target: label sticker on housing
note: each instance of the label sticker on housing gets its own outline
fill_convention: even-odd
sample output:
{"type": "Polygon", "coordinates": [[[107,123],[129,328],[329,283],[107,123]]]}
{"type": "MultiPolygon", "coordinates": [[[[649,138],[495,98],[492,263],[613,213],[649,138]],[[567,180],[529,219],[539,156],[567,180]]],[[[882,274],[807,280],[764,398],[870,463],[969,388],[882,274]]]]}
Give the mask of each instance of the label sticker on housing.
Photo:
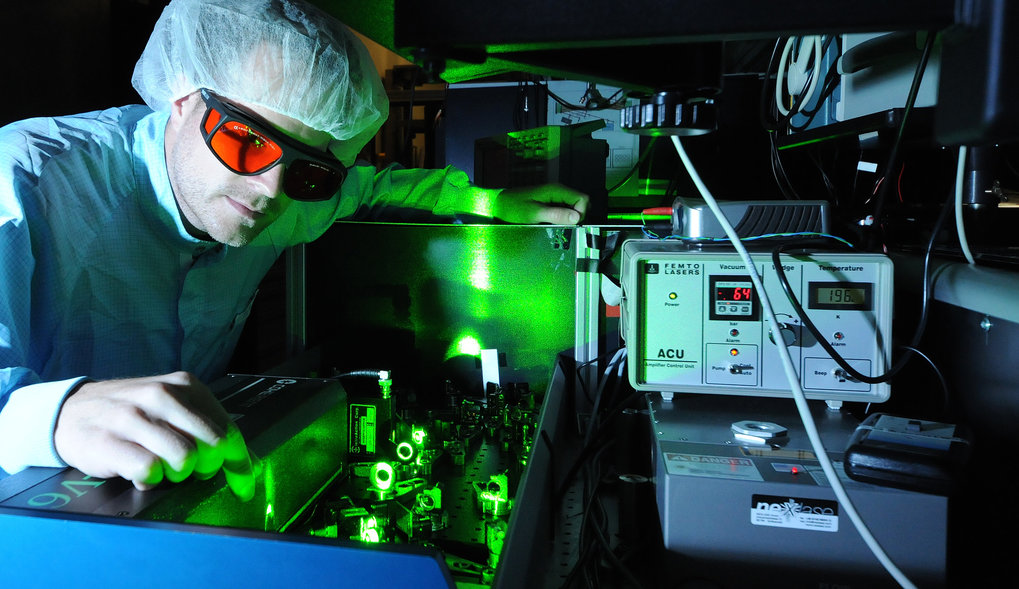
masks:
{"type": "Polygon", "coordinates": [[[755,494],[751,497],[750,522],[755,525],[827,532],[838,532],[838,502],[829,500],[755,494]]]}
{"type": "Polygon", "coordinates": [[[698,476],[704,477],[759,481],[763,481],[763,478],[751,459],[738,457],[717,456],[667,452],[663,453],[668,473],[675,475],[698,476]]]}
{"type": "Polygon", "coordinates": [[[374,454],[376,450],[376,409],[373,405],[361,404],[351,404],[349,411],[349,453],[358,455],[367,454],[374,454]]]}

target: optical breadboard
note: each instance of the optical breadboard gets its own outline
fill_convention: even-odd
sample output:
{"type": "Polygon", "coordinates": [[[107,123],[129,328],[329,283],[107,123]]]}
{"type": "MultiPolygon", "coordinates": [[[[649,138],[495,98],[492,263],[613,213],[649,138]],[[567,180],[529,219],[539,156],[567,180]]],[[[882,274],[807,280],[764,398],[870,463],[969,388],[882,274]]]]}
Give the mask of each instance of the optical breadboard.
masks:
{"type": "MultiPolygon", "coordinates": [[[[629,356],[629,380],[636,390],[788,397],[793,395],[775,339],[746,265],[735,251],[690,250],[685,244],[655,240],[630,240],[623,244],[623,279],[622,326],[629,356]]],[[[894,271],[890,259],[880,254],[815,253],[807,255],[781,255],[782,268],[794,295],[820,334],[850,366],[868,378],[884,373],[889,363],[894,271]]],[[[779,323],[778,335],[785,342],[806,398],[836,401],[883,402],[891,395],[888,383],[870,384],[852,377],[815,338],[786,296],[770,253],[750,254],[779,323]]]]}

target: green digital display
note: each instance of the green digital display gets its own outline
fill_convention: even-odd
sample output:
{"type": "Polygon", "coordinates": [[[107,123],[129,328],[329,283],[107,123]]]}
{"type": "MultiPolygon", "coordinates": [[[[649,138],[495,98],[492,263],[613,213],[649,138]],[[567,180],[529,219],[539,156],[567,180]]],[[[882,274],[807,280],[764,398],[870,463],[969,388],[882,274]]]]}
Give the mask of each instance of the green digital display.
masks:
{"type": "Polygon", "coordinates": [[[857,282],[810,282],[809,287],[809,293],[808,308],[826,310],[857,310],[864,311],[871,310],[873,305],[873,284],[857,282]]]}

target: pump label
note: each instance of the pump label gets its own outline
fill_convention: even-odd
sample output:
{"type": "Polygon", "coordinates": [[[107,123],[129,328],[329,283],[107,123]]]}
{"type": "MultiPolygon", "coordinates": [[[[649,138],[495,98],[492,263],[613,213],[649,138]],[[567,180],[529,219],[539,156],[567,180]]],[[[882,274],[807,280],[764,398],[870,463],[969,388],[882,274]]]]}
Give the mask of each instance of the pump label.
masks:
{"type": "Polygon", "coordinates": [[[353,455],[372,455],[376,453],[377,411],[373,405],[363,404],[351,404],[349,410],[349,452],[353,455]]]}
{"type": "Polygon", "coordinates": [[[750,520],[753,525],[827,532],[838,532],[838,503],[829,500],[753,494],[751,503],[750,520]]]}

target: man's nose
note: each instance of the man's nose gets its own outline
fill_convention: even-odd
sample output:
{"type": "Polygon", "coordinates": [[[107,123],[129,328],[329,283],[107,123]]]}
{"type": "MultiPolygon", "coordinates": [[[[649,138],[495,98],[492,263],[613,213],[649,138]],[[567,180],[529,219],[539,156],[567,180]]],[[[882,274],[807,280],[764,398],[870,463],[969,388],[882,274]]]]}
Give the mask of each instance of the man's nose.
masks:
{"type": "Polygon", "coordinates": [[[283,179],[285,171],[285,164],[279,164],[260,174],[248,177],[260,187],[260,191],[271,198],[275,198],[283,195],[283,179]]]}

